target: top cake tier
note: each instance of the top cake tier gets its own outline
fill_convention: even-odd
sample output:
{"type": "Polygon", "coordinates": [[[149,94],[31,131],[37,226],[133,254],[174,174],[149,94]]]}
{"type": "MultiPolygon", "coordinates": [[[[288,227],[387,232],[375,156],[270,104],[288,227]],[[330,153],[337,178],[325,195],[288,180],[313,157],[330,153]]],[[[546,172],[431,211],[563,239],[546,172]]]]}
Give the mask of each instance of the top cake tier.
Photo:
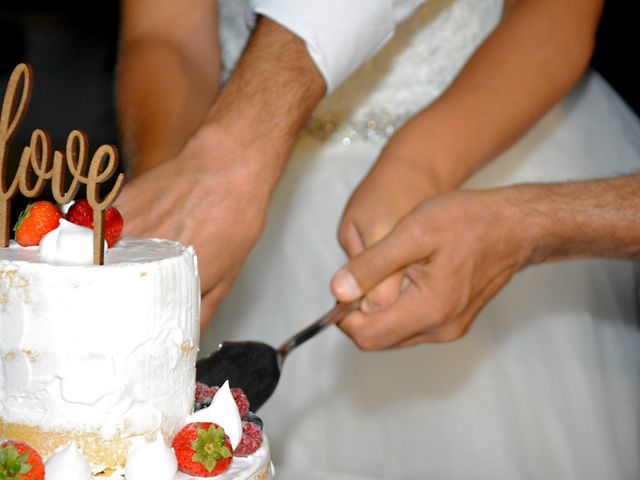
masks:
{"type": "Polygon", "coordinates": [[[166,240],[154,239],[144,239],[123,237],[113,247],[109,248],[105,256],[105,264],[101,266],[89,266],[67,265],[63,262],[56,262],[40,257],[39,247],[21,247],[15,241],[11,241],[9,248],[0,248],[0,261],[37,263],[74,268],[96,268],[128,266],[135,264],[148,264],[165,260],[169,261],[184,256],[189,251],[188,257],[195,261],[192,249],[186,247],[179,243],[166,240]]]}
{"type": "Polygon", "coordinates": [[[192,410],[196,357],[199,339],[199,284],[194,251],[177,243],[163,240],[123,238],[106,253],[104,266],[56,264],[42,259],[38,247],[24,248],[12,243],[9,248],[0,249],[0,426],[5,436],[28,441],[45,456],[56,448],[73,440],[81,445],[96,468],[122,465],[133,437],[152,436],[160,430],[168,439],[178,430],[192,410]],[[92,444],[113,445],[112,454],[91,457],[92,444]]]}

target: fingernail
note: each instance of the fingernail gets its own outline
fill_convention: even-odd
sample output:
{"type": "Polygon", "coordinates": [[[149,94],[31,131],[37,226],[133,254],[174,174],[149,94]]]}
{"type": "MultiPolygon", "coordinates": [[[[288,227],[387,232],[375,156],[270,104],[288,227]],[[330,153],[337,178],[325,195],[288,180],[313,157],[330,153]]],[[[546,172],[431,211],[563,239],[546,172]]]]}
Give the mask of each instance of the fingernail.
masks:
{"type": "Polygon", "coordinates": [[[334,277],[334,285],[336,292],[341,299],[348,300],[354,300],[362,296],[362,291],[356,280],[347,269],[342,268],[334,277]]]}
{"type": "Polygon", "coordinates": [[[370,301],[366,296],[362,301],[360,307],[361,311],[365,313],[372,313],[373,309],[373,308],[370,301]]]}

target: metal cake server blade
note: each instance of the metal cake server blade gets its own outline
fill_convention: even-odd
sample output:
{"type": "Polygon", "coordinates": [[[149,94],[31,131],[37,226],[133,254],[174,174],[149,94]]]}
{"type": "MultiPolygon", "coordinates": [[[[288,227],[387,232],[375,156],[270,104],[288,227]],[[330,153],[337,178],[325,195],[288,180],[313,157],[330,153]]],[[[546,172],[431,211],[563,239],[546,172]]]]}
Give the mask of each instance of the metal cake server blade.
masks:
{"type": "Polygon", "coordinates": [[[274,391],[279,381],[284,361],[291,351],[331,325],[338,323],[353,311],[359,308],[360,301],[349,303],[339,303],[316,321],[287,340],[277,349],[263,342],[251,341],[224,342],[210,355],[198,361],[196,365],[196,375],[197,381],[210,385],[222,385],[224,381],[229,380],[230,386],[242,388],[250,403],[252,412],[256,412],[270,397],[274,391]]]}

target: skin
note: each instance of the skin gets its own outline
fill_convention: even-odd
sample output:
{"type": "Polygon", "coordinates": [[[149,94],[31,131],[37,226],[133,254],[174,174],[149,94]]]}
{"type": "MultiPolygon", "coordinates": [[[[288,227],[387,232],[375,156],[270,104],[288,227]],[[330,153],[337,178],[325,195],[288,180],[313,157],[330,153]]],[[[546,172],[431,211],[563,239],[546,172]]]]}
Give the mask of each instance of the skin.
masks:
{"type": "Polygon", "coordinates": [[[303,42],[287,30],[265,18],[261,18],[239,63],[225,86],[218,93],[219,53],[211,51],[217,43],[215,2],[190,0],[185,2],[146,0],[125,0],[123,8],[123,27],[119,76],[118,113],[126,150],[135,164],[133,179],[125,187],[117,204],[126,220],[124,235],[173,239],[194,246],[197,253],[203,298],[201,313],[202,328],[209,322],[218,303],[230,288],[245,259],[262,232],[268,203],[302,126],[324,94],[326,86],[321,75],[310,58],[303,42]],[[153,11],[153,19],[149,20],[148,13],[153,11]]]}
{"type": "Polygon", "coordinates": [[[333,288],[338,299],[345,302],[355,300],[393,273],[400,272],[408,279],[398,299],[391,306],[368,313],[356,310],[339,325],[362,350],[376,350],[457,340],[467,332],[476,316],[491,298],[496,295],[515,273],[530,265],[581,258],[606,258],[639,259],[640,252],[640,174],[624,177],[563,184],[527,184],[483,191],[457,190],[428,199],[402,218],[386,237],[351,260],[333,279],[333,288]]]}
{"type": "MultiPolygon", "coordinates": [[[[370,172],[353,194],[345,210],[339,229],[339,240],[350,259],[385,237],[404,216],[424,200],[456,189],[479,169],[516,142],[543,114],[565,95],[584,73],[592,53],[595,35],[602,7],[601,0],[557,2],[549,0],[520,0],[506,3],[502,22],[478,49],[453,83],[440,98],[405,124],[391,140],[370,172]]],[[[403,279],[402,271],[397,271],[366,290],[361,309],[365,314],[388,308],[398,300],[403,279]]],[[[452,226],[461,231],[467,229],[466,219],[458,215],[459,223],[452,226]]],[[[452,292],[443,291],[440,302],[447,303],[452,292]]],[[[343,324],[346,331],[353,333],[349,319],[343,324]]]]}
{"type": "Polygon", "coordinates": [[[219,92],[220,72],[220,52],[217,28],[217,4],[208,0],[186,0],[182,3],[171,0],[159,0],[153,3],[142,1],[123,1],[119,58],[117,74],[117,103],[119,127],[124,151],[131,173],[136,176],[177,154],[204,119],[219,92]]]}

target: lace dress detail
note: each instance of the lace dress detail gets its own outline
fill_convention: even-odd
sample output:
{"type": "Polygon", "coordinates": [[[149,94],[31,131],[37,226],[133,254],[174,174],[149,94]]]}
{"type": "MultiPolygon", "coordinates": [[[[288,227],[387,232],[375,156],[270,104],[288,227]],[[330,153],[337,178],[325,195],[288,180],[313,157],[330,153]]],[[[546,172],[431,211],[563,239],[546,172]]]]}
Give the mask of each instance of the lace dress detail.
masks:
{"type": "Polygon", "coordinates": [[[496,26],[501,16],[503,2],[494,0],[432,0],[419,9],[408,21],[400,25],[393,39],[374,57],[362,67],[329,97],[325,98],[318,107],[305,131],[321,138],[329,137],[348,145],[357,140],[385,141],[411,116],[437,98],[449,85],[477,47],[496,26]]]}
{"type": "MultiPolygon", "coordinates": [[[[395,36],[382,50],[364,65],[331,95],[322,101],[305,129],[305,133],[321,139],[331,138],[346,145],[362,140],[384,143],[407,119],[439,96],[452,81],[477,47],[495,27],[500,19],[503,5],[501,0],[430,0],[398,28],[395,36]]],[[[243,22],[246,3],[238,0],[222,0],[220,4],[224,70],[226,77],[238,58],[249,33],[243,22]]]]}

